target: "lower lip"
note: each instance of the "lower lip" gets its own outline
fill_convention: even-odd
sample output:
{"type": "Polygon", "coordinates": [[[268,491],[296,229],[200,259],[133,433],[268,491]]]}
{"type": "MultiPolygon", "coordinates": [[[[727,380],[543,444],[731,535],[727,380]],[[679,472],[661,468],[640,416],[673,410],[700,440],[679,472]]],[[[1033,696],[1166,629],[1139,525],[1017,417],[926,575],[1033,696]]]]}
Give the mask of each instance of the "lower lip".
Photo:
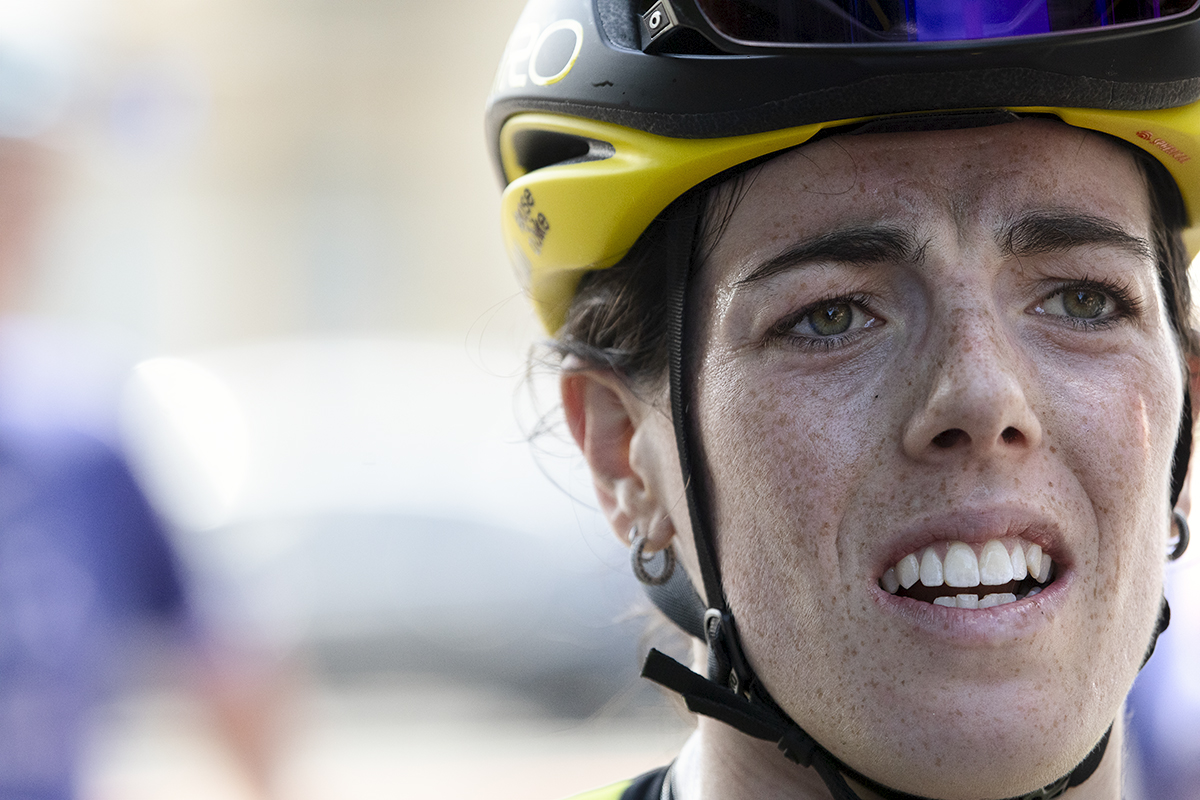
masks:
{"type": "Polygon", "coordinates": [[[875,584],[871,586],[873,597],[885,613],[894,615],[909,626],[929,636],[963,645],[991,646],[1001,642],[1011,643],[1013,636],[1034,633],[1050,625],[1063,605],[1072,582],[1071,572],[1061,569],[1054,581],[1037,594],[1014,602],[985,609],[962,609],[940,606],[922,601],[890,594],[875,584]]]}

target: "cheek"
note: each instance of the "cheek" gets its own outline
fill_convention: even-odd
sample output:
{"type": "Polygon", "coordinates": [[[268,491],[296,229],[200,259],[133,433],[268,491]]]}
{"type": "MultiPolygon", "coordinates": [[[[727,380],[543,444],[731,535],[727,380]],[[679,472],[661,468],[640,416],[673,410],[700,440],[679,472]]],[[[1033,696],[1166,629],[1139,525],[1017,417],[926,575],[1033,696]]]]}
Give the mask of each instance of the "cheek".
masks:
{"type": "Polygon", "coordinates": [[[736,374],[732,369],[708,384],[718,388],[702,396],[700,406],[711,503],[725,590],[750,663],[775,697],[811,729],[815,722],[830,744],[845,732],[829,728],[840,724],[826,709],[856,707],[878,687],[886,685],[890,667],[901,655],[893,643],[880,643],[884,634],[873,621],[869,595],[862,590],[862,560],[847,549],[866,545],[861,536],[847,535],[846,524],[877,476],[894,460],[899,403],[889,403],[881,390],[856,379],[820,383],[764,368],[736,374]]]}
{"type": "Polygon", "coordinates": [[[842,392],[836,386],[814,387],[811,381],[790,381],[786,375],[764,380],[761,372],[753,380],[726,372],[708,384],[722,388],[703,397],[701,415],[704,445],[710,478],[708,486],[726,589],[731,605],[744,607],[747,624],[774,625],[770,620],[792,620],[791,624],[815,624],[804,620],[828,619],[828,607],[849,577],[844,574],[839,526],[863,477],[884,461],[886,434],[892,427],[875,392],[842,392]]]}
{"type": "Polygon", "coordinates": [[[1165,545],[1170,523],[1169,491],[1170,469],[1182,404],[1182,381],[1175,376],[1168,359],[1130,362],[1107,376],[1109,380],[1074,385],[1063,381],[1052,400],[1047,439],[1077,485],[1050,496],[1053,502],[1074,495],[1083,500],[1075,513],[1093,515],[1097,536],[1079,543],[1074,567],[1084,576],[1094,576],[1081,600],[1088,604],[1084,610],[1090,618],[1104,608],[1106,619],[1099,621],[1117,642],[1126,643],[1125,658],[1136,667],[1156,616],[1161,595],[1165,545]]]}
{"type": "Polygon", "coordinates": [[[1166,525],[1170,513],[1168,491],[1173,453],[1182,407],[1182,379],[1173,372],[1167,359],[1142,360],[1129,358],[1085,382],[1065,380],[1054,382],[1046,428],[1051,452],[1063,460],[1092,506],[1101,530],[1100,547],[1130,543],[1105,541],[1104,530],[1131,532],[1138,527],[1143,542],[1151,530],[1158,531],[1166,525]]]}

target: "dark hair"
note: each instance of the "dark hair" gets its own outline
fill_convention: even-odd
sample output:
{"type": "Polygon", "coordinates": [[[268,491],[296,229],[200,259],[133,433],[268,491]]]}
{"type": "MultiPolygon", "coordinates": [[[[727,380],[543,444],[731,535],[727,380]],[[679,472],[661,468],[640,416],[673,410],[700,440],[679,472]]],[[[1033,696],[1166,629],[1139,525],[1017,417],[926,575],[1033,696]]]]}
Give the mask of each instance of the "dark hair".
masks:
{"type": "Polygon", "coordinates": [[[1190,264],[1182,237],[1182,231],[1188,221],[1187,211],[1176,183],[1161,163],[1141,150],[1123,142],[1125,147],[1132,151],[1148,185],[1151,216],[1151,234],[1164,299],[1181,353],[1184,357],[1200,355],[1200,340],[1191,324],[1192,300],[1188,270],[1190,264]]]}
{"type": "MultiPolygon", "coordinates": [[[[664,243],[671,240],[669,233],[687,233],[692,241],[688,275],[694,274],[706,251],[712,247],[752,180],[753,173],[743,167],[730,177],[729,173],[692,190],[685,198],[698,192],[702,202],[693,205],[677,200],[654,220],[622,261],[608,269],[592,271],[581,280],[564,322],[550,348],[561,357],[573,355],[590,367],[608,367],[620,375],[633,387],[649,387],[666,378],[668,354],[665,310],[669,278],[675,266],[666,262],[671,256],[664,243]]],[[[1162,164],[1133,145],[1107,136],[1133,154],[1147,184],[1151,209],[1151,236],[1167,310],[1183,356],[1200,354],[1200,343],[1190,323],[1192,302],[1187,271],[1189,264],[1181,233],[1187,222],[1187,212],[1175,181],[1162,164]]]]}
{"type": "Polygon", "coordinates": [[[632,384],[642,384],[665,374],[667,369],[666,316],[662,311],[668,291],[668,277],[671,271],[666,261],[669,256],[662,244],[668,238],[664,233],[668,225],[696,226],[698,219],[687,220],[674,213],[671,205],[649,226],[626,256],[611,268],[589,272],[581,279],[563,324],[550,346],[560,356],[574,355],[590,367],[608,367],[632,384]]]}
{"type": "Polygon", "coordinates": [[[589,367],[607,367],[622,375],[631,386],[648,386],[665,379],[668,359],[666,303],[671,277],[680,265],[670,263],[680,252],[671,250],[667,243],[680,238],[691,243],[687,268],[689,280],[717,240],[753,181],[753,167],[770,159],[758,159],[729,171],[689,191],[659,214],[621,262],[608,269],[589,272],[582,278],[563,324],[550,348],[561,357],[573,354],[589,367]],[[689,202],[698,195],[699,203],[689,202]]]}

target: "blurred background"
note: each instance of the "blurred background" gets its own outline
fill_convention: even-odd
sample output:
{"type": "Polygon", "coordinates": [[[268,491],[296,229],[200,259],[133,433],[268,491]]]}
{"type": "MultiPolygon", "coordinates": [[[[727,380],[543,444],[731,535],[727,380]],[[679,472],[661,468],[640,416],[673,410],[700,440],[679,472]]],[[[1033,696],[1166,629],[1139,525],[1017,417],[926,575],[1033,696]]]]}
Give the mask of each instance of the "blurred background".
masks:
{"type": "MultiPolygon", "coordinates": [[[[482,134],[482,107],[521,0],[442,4],[387,0],[50,0],[0,3],[0,124],[9,197],[0,207],[3,260],[0,428],[84,431],[124,457],[164,527],[182,598],[166,613],[130,615],[92,693],[75,763],[80,798],[557,798],[666,763],[690,727],[674,706],[636,678],[646,623],[623,550],[595,512],[589,486],[559,431],[533,436],[555,404],[553,383],[525,368],[538,329],[503,256],[496,213],[499,189],[482,134]]],[[[0,791],[47,756],[30,743],[0,765],[0,791]]],[[[0,740],[5,719],[44,715],[0,693],[0,740]]],[[[90,592],[117,579],[100,569],[88,574],[90,592]]],[[[43,629],[87,618],[60,610],[43,629]]],[[[5,681],[4,634],[0,623],[0,684],[5,681]]],[[[12,582],[12,608],[29,606],[12,582]]]]}
{"type": "MultiPolygon", "coordinates": [[[[100,662],[80,643],[67,683],[100,663],[74,738],[73,781],[84,800],[159,798],[555,798],[668,762],[691,727],[674,704],[635,677],[645,645],[682,646],[650,623],[623,551],[596,511],[580,460],[555,423],[555,382],[527,361],[539,330],[502,254],[496,213],[499,189],[482,134],[482,104],[523,0],[420,3],[398,0],[2,0],[0,18],[0,456],[66,429],[116,455],[104,497],[127,466],[152,508],[145,541],[120,545],[155,557],[119,579],[65,545],[47,556],[24,531],[18,477],[35,471],[0,457],[0,529],[0,562],[38,565],[0,582],[0,685],[14,673],[6,642],[28,640],[41,665],[67,663],[62,641],[38,641],[28,630],[81,631],[108,584],[138,587],[100,662]],[[52,596],[53,613],[26,611],[37,592],[52,596]]],[[[1198,561],[1194,552],[1171,569],[1177,616],[1138,713],[1149,752],[1200,763],[1200,736],[1195,735],[1198,561]]],[[[67,768],[28,734],[37,696],[53,696],[39,676],[27,694],[0,700],[0,734],[29,740],[0,759],[0,784],[37,763],[47,776],[67,768]]]]}

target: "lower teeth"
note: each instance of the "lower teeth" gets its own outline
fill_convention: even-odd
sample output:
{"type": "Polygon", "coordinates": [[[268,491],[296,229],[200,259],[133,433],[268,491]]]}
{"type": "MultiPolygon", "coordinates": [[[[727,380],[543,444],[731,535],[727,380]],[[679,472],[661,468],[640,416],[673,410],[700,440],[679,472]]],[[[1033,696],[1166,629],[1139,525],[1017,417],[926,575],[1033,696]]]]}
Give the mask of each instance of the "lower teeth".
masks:
{"type": "Polygon", "coordinates": [[[1036,585],[1021,594],[1007,593],[994,593],[985,595],[981,597],[977,594],[961,594],[954,596],[943,596],[935,598],[932,604],[949,608],[972,609],[984,609],[1007,604],[1035,596],[1043,591],[1044,586],[1036,585]]]}
{"type": "MultiPolygon", "coordinates": [[[[1042,592],[1054,579],[1054,573],[1050,572],[1045,583],[1038,583],[1032,576],[1006,587],[1010,591],[999,591],[982,595],[976,593],[930,597],[926,594],[923,598],[920,592],[901,589],[895,594],[902,597],[910,597],[947,608],[984,609],[1007,604],[1033,597],[1042,592]]],[[[980,589],[991,588],[1000,589],[1001,587],[979,586],[980,589]]]]}
{"type": "Polygon", "coordinates": [[[962,594],[955,596],[946,596],[935,598],[933,604],[941,606],[954,608],[977,609],[985,609],[1014,602],[1019,598],[1013,593],[994,593],[982,596],[972,594],[962,594]]]}

